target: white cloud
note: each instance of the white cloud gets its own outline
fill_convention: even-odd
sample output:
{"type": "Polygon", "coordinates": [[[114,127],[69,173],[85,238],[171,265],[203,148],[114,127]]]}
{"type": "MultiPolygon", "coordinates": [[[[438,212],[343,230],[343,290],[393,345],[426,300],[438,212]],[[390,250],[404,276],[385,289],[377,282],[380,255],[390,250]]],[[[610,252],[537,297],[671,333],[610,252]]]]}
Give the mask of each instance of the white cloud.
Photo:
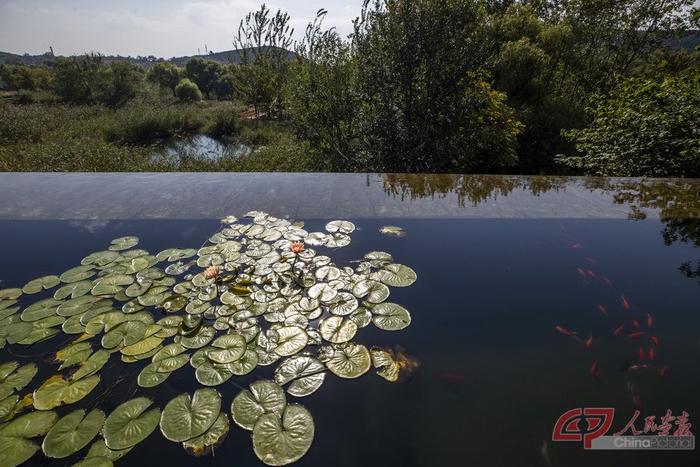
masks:
{"type": "MultiPolygon", "coordinates": [[[[0,49],[18,53],[42,53],[52,44],[56,53],[66,55],[95,50],[106,54],[171,56],[195,54],[199,47],[203,53],[205,44],[213,51],[232,49],[232,40],[239,23],[246,13],[259,8],[260,2],[256,0],[153,0],[146,2],[118,2],[97,1],[87,2],[75,1],[57,2],[44,0],[0,1],[0,49]]],[[[274,10],[278,8],[289,11],[298,37],[302,35],[307,22],[313,18],[320,7],[329,9],[326,26],[336,26],[342,35],[350,32],[352,19],[358,14],[360,6],[351,7],[339,0],[324,1],[306,0],[268,2],[269,7],[274,10]]]]}

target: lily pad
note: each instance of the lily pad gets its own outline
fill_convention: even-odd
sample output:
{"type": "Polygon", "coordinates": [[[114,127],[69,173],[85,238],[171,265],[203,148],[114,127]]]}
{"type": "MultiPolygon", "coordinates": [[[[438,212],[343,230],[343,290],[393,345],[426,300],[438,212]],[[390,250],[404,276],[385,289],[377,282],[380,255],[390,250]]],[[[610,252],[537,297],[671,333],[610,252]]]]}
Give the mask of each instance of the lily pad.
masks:
{"type": "Polygon", "coordinates": [[[18,367],[17,362],[9,362],[2,366],[3,371],[0,371],[0,400],[12,394],[15,390],[19,391],[29,384],[39,370],[36,365],[32,363],[18,367]]]}
{"type": "Polygon", "coordinates": [[[288,386],[287,391],[290,394],[296,397],[304,397],[310,395],[320,388],[324,381],[325,381],[326,373],[324,372],[300,378],[295,380],[288,386]]]}
{"type": "Polygon", "coordinates": [[[284,391],[277,383],[267,380],[260,380],[250,384],[250,390],[245,389],[238,394],[234,399],[231,406],[232,417],[236,424],[247,430],[252,431],[259,417],[264,414],[274,414],[281,415],[286,405],[286,397],[284,391]]]}
{"type": "Polygon", "coordinates": [[[35,294],[45,290],[51,289],[60,283],[59,277],[54,275],[50,275],[35,279],[29,282],[21,289],[24,294],[35,294]]]}
{"type": "Polygon", "coordinates": [[[117,407],[107,418],[104,423],[103,432],[106,446],[110,449],[115,450],[121,450],[129,448],[139,443],[148,437],[155,429],[158,425],[161,414],[160,409],[154,408],[147,410],[153,403],[150,399],[143,397],[139,397],[128,401],[117,407]]]}
{"type": "Polygon", "coordinates": [[[39,446],[30,439],[45,435],[58,420],[58,415],[53,412],[39,411],[29,413],[21,416],[5,424],[0,427],[0,453],[2,453],[2,465],[13,467],[22,464],[28,460],[39,450],[39,446]]]}
{"type": "Polygon", "coordinates": [[[229,431],[229,420],[226,413],[221,412],[212,426],[203,434],[190,440],[183,442],[183,447],[188,454],[197,457],[213,454],[215,448],[223,442],[229,431]]]}
{"type": "Polygon", "coordinates": [[[410,313],[404,308],[399,305],[388,302],[387,302],[376,305],[372,310],[374,323],[378,328],[389,331],[397,331],[405,328],[410,325],[411,321],[410,313]]]}
{"type": "Polygon", "coordinates": [[[353,339],[358,329],[354,321],[338,316],[332,316],[322,321],[319,326],[319,331],[324,339],[330,342],[338,344],[347,342],[353,339]]]}
{"type": "Polygon", "coordinates": [[[60,281],[67,284],[73,283],[77,283],[88,279],[93,276],[96,272],[91,265],[83,265],[68,270],[63,273],[60,277],[60,281]]]}
{"type": "Polygon", "coordinates": [[[57,300],[62,300],[69,297],[73,298],[77,298],[85,295],[90,292],[93,286],[92,282],[88,280],[83,281],[75,282],[67,284],[56,290],[54,294],[53,298],[57,300]]]}
{"type": "Polygon", "coordinates": [[[103,426],[105,419],[105,414],[100,410],[94,409],[86,415],[85,410],[76,410],[63,417],[53,426],[44,439],[42,445],[43,450],[46,456],[53,458],[65,458],[79,451],[89,443],[97,434],[103,426]]]}
{"type": "Polygon", "coordinates": [[[221,409],[221,396],[215,389],[205,388],[196,390],[191,398],[189,394],[182,394],[169,402],[163,410],[160,421],[160,429],[164,436],[171,441],[180,442],[187,441],[203,434],[211,427],[218,417],[221,409]]]}
{"type": "Polygon", "coordinates": [[[82,399],[94,389],[100,381],[99,375],[94,375],[72,382],[66,380],[60,375],[55,375],[47,380],[38,388],[33,393],[34,407],[39,410],[48,410],[66,404],[71,404],[77,402],[82,399]]]}
{"type": "Polygon", "coordinates": [[[18,288],[11,288],[7,289],[0,289],[0,300],[14,300],[18,298],[22,295],[22,290],[18,288]]]}
{"type": "Polygon", "coordinates": [[[303,406],[296,404],[289,404],[280,415],[276,413],[269,413],[261,415],[255,424],[252,435],[254,451],[258,458],[267,465],[276,466],[286,465],[295,462],[305,455],[313,442],[315,427],[312,416],[303,406]]]}
{"type": "Polygon", "coordinates": [[[231,363],[237,360],[243,356],[246,350],[246,341],[244,337],[234,333],[221,336],[215,339],[211,344],[214,348],[207,353],[208,358],[217,363],[231,363]]]}
{"type": "Polygon", "coordinates": [[[138,237],[132,236],[125,236],[112,240],[110,246],[107,250],[114,251],[121,251],[129,249],[137,245],[139,241],[138,237]]]}
{"type": "Polygon", "coordinates": [[[416,281],[417,277],[416,273],[410,267],[400,264],[395,263],[386,265],[378,271],[372,274],[372,278],[392,287],[406,287],[411,285],[416,281]]]}
{"type": "Polygon", "coordinates": [[[219,364],[211,362],[207,359],[196,367],[195,376],[198,382],[203,385],[211,387],[220,385],[229,380],[234,375],[232,363],[226,364],[219,364]]]}
{"type": "Polygon", "coordinates": [[[353,294],[358,298],[362,298],[367,302],[375,304],[385,301],[390,296],[390,289],[384,284],[374,280],[364,280],[357,283],[353,288],[353,294]]]}
{"type": "Polygon", "coordinates": [[[325,227],[328,232],[333,233],[337,232],[347,234],[351,233],[355,230],[355,226],[352,222],[341,220],[332,221],[327,223],[325,227]]]}
{"type": "Polygon", "coordinates": [[[70,380],[72,382],[95,374],[103,368],[110,358],[110,352],[100,349],[91,355],[80,367],[76,372],[71,375],[70,380]]]}
{"type": "Polygon", "coordinates": [[[157,372],[161,362],[154,362],[156,363],[151,363],[145,366],[139,374],[137,380],[139,386],[146,388],[154,387],[157,386],[166,380],[172,374],[170,373],[157,372]]]}
{"type": "Polygon", "coordinates": [[[279,334],[279,339],[274,350],[277,355],[284,356],[290,356],[295,354],[304,349],[308,342],[308,337],[304,329],[296,326],[288,326],[277,329],[277,333],[279,334]]]}
{"type": "Polygon", "coordinates": [[[326,364],[330,371],[341,378],[353,379],[361,376],[369,370],[371,365],[371,360],[369,352],[363,345],[357,344],[349,344],[342,348],[336,349],[331,358],[326,364]]]}

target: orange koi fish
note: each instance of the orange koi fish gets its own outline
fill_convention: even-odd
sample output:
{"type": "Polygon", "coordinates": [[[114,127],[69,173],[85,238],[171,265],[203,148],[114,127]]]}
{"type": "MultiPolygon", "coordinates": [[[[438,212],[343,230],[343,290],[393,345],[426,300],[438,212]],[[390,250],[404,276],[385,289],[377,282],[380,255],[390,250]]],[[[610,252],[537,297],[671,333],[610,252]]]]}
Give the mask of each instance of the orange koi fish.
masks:
{"type": "Polygon", "coordinates": [[[652,316],[648,313],[647,314],[647,327],[650,328],[653,326],[653,320],[652,316]]]}
{"type": "Polygon", "coordinates": [[[647,332],[643,332],[639,331],[641,332],[635,332],[628,335],[628,337],[630,340],[637,339],[647,334],[645,333],[647,332]]]}
{"type": "Polygon", "coordinates": [[[656,355],[654,347],[649,347],[648,354],[648,356],[650,360],[654,360],[656,355]]]}
{"type": "Polygon", "coordinates": [[[593,339],[592,334],[590,334],[588,339],[586,340],[584,344],[586,348],[591,348],[593,343],[593,339]]]}
{"type": "Polygon", "coordinates": [[[620,326],[613,331],[613,336],[615,336],[616,337],[621,335],[624,329],[624,324],[621,324],[620,326]]]}
{"type": "Polygon", "coordinates": [[[641,326],[639,322],[635,319],[633,319],[632,322],[633,327],[636,329],[640,329],[641,326]]]}
{"type": "Polygon", "coordinates": [[[665,378],[668,370],[666,365],[665,365],[659,369],[658,374],[661,379],[665,378]]]}
{"type": "Polygon", "coordinates": [[[601,276],[601,280],[608,286],[612,286],[613,284],[611,280],[606,276],[601,276]]]}
{"type": "Polygon", "coordinates": [[[577,268],[576,270],[579,275],[582,279],[586,279],[586,275],[585,271],[581,268],[577,268]]]}
{"type": "Polygon", "coordinates": [[[659,339],[655,335],[651,337],[651,341],[655,344],[653,345],[659,346],[659,339]]]}
{"type": "Polygon", "coordinates": [[[640,346],[638,350],[638,354],[639,358],[640,361],[645,359],[645,354],[644,349],[640,346]]]}
{"type": "Polygon", "coordinates": [[[608,313],[606,309],[603,305],[596,305],[597,310],[603,315],[606,316],[608,316],[608,313]]]}
{"type": "Polygon", "coordinates": [[[600,377],[598,362],[596,359],[592,364],[590,368],[589,373],[594,379],[598,380],[602,379],[600,377]]]}
{"type": "Polygon", "coordinates": [[[588,277],[595,278],[596,276],[596,275],[591,269],[587,269],[586,268],[585,273],[588,277]]]}
{"type": "Polygon", "coordinates": [[[557,325],[556,327],[555,325],[555,330],[559,333],[566,336],[572,336],[573,334],[572,332],[565,328],[561,326],[557,325]]]}
{"type": "Polygon", "coordinates": [[[626,310],[629,310],[630,308],[630,304],[624,295],[621,295],[620,297],[622,305],[626,310]]]}

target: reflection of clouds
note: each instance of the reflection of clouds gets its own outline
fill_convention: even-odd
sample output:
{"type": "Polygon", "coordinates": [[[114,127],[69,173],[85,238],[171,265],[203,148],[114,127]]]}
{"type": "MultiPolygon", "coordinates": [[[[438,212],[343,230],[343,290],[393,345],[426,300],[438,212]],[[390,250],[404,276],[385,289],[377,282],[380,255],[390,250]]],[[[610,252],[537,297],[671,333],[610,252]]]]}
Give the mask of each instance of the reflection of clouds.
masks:
{"type": "Polygon", "coordinates": [[[109,226],[112,221],[106,220],[76,220],[68,222],[70,226],[75,228],[82,229],[92,234],[95,234],[103,230],[109,226]]]}

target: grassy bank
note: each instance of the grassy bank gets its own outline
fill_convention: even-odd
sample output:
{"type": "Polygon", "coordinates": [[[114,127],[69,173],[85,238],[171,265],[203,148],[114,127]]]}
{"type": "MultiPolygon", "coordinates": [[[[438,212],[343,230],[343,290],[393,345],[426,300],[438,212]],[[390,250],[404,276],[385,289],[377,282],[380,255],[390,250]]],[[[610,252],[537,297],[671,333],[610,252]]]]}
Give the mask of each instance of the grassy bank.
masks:
{"type": "Polygon", "coordinates": [[[276,122],[243,120],[239,118],[242,109],[233,103],[212,101],[188,104],[164,100],[136,100],[118,109],[111,109],[101,106],[70,106],[47,101],[23,105],[14,100],[6,99],[0,103],[0,170],[5,171],[263,171],[314,170],[304,145],[296,140],[291,131],[284,123],[276,122]],[[159,145],[175,138],[183,138],[197,134],[204,134],[230,142],[245,144],[253,148],[252,154],[242,157],[224,157],[218,160],[186,156],[177,161],[157,157],[159,145]]]}

